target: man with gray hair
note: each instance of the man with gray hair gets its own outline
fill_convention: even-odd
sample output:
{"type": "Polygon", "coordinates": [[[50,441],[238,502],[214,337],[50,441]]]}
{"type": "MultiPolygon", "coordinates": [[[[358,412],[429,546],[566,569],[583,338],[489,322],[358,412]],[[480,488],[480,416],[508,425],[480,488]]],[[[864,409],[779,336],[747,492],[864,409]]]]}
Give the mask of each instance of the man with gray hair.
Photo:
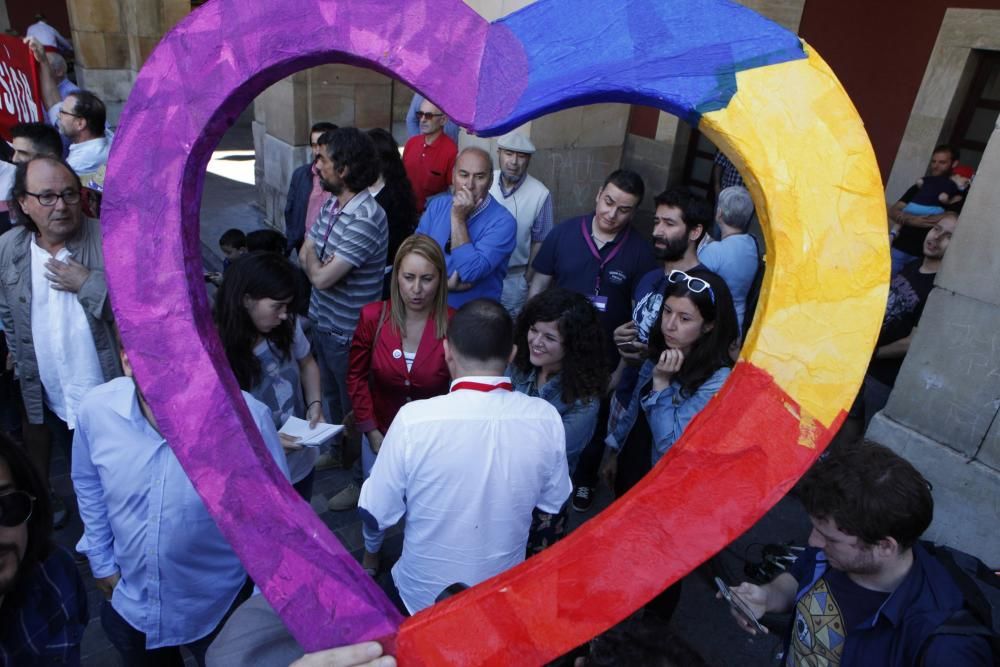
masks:
{"type": "Polygon", "coordinates": [[[551,194],[546,186],[527,172],[535,146],[528,138],[521,134],[512,132],[500,137],[497,154],[499,169],[494,172],[490,195],[505,208],[515,218],[517,225],[516,243],[509,262],[501,296],[501,303],[513,317],[517,315],[526,300],[533,273],[531,265],[543,242],[553,225],[553,214],[551,194]]]}
{"type": "Polygon", "coordinates": [[[489,154],[479,147],[468,147],[459,154],[455,162],[453,177],[453,194],[443,194],[430,200],[415,232],[433,238],[444,251],[448,275],[449,305],[457,309],[467,302],[481,297],[499,301],[511,254],[514,249],[517,225],[511,214],[488,193],[493,179],[492,163],[489,154]]]}
{"type": "Polygon", "coordinates": [[[749,193],[743,186],[730,186],[720,191],[715,215],[722,234],[720,240],[704,246],[699,253],[699,259],[704,266],[717,273],[724,279],[732,294],[738,322],[742,328],[746,307],[747,297],[753,284],[760,261],[757,240],[747,232],[755,209],[749,193]]]}
{"type": "Polygon", "coordinates": [[[81,90],[78,86],[67,78],[68,67],[65,59],[60,54],[53,52],[46,52],[46,57],[49,63],[51,71],[57,82],[58,90],[60,98],[64,99],[71,94],[81,90]]]}

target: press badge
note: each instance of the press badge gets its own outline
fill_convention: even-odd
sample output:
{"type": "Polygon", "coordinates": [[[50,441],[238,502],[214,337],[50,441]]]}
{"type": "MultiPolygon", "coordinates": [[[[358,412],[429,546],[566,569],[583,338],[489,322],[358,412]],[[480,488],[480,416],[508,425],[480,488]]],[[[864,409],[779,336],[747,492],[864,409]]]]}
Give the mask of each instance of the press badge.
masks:
{"type": "Polygon", "coordinates": [[[607,296],[594,295],[589,297],[589,299],[592,304],[598,312],[603,313],[607,311],[608,300],[607,296]]]}

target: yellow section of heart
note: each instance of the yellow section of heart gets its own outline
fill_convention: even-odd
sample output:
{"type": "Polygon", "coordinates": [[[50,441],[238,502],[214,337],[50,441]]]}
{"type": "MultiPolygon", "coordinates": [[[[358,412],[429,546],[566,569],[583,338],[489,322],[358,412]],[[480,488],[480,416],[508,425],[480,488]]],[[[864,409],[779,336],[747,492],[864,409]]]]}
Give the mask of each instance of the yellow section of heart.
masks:
{"type": "Polygon", "coordinates": [[[885,307],[890,269],[887,220],[883,188],[874,153],[858,113],[828,65],[804,43],[809,58],[741,72],[737,75],[738,91],[726,109],[705,114],[698,127],[737,165],[754,199],[765,236],[767,270],[755,319],[742,354],[744,360],[769,373],[781,388],[797,401],[804,422],[814,419],[827,428],[841,412],[848,410],[860,386],[879,332],[885,307]]]}

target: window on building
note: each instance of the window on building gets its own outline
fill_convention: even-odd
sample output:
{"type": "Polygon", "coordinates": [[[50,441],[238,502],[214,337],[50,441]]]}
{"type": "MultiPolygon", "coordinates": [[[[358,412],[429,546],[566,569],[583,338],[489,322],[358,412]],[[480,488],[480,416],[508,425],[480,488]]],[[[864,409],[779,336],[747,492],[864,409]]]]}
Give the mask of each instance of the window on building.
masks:
{"type": "Polygon", "coordinates": [[[960,149],[961,162],[977,170],[988,141],[995,127],[1000,111],[1000,52],[990,51],[976,51],[978,62],[965,100],[955,122],[950,142],[960,149]]]}

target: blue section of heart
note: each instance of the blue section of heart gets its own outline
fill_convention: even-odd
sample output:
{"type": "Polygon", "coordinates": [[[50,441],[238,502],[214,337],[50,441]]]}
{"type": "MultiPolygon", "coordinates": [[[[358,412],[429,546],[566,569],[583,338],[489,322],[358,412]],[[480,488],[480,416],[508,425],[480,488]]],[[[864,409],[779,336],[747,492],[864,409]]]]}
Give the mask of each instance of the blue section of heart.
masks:
{"type": "MultiPolygon", "coordinates": [[[[541,0],[494,23],[491,29],[509,30],[523,46],[527,58],[528,84],[511,113],[503,120],[477,113],[476,126],[489,135],[506,131],[540,115],[568,107],[599,102],[635,103],[661,108],[696,126],[703,113],[724,108],[737,90],[736,72],[807,57],[797,36],[782,27],[735,3],[694,0],[662,0],[656,3],[633,0],[610,5],[604,0],[541,0]]],[[[483,58],[482,75],[508,67],[520,68],[522,60],[496,50],[500,43],[489,42],[483,58]]],[[[479,100],[512,94],[505,77],[484,77],[480,83],[479,100]]]]}

